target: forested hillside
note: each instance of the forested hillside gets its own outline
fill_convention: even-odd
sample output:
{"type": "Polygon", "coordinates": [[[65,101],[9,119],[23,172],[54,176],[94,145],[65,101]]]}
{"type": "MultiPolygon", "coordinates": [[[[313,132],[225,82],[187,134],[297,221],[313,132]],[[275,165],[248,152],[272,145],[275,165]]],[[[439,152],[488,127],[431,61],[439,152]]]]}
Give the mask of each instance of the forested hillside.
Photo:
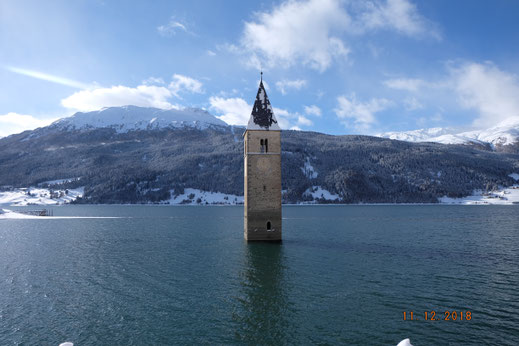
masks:
{"type": "MultiPolygon", "coordinates": [[[[243,155],[242,128],[213,125],[206,128],[187,127],[141,130],[118,133],[113,128],[99,128],[76,130],[65,130],[53,126],[0,139],[0,184],[3,188],[35,186],[46,181],[71,178],[81,178],[64,184],[68,188],[85,186],[85,195],[78,203],[136,203],[157,202],[169,199],[171,190],[176,194],[183,193],[183,188],[189,188],[243,195],[243,155]]],[[[318,186],[341,198],[333,201],[321,199],[322,203],[435,202],[442,196],[460,197],[471,194],[474,189],[485,189],[500,185],[512,185],[515,181],[507,175],[519,171],[519,155],[495,152],[465,145],[446,145],[434,143],[412,143],[367,136],[335,136],[303,131],[282,131],[282,175],[285,202],[294,203],[312,199],[309,193],[318,186]]]]}

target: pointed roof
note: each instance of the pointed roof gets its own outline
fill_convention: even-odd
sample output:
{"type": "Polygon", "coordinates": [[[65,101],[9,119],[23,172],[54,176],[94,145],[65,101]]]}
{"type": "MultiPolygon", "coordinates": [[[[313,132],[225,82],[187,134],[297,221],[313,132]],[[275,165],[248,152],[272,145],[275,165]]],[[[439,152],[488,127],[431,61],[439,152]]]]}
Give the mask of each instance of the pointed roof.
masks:
{"type": "Polygon", "coordinates": [[[266,92],[261,78],[260,84],[254,105],[252,111],[251,116],[248,123],[247,130],[281,130],[276,119],[271,105],[266,92]]]}

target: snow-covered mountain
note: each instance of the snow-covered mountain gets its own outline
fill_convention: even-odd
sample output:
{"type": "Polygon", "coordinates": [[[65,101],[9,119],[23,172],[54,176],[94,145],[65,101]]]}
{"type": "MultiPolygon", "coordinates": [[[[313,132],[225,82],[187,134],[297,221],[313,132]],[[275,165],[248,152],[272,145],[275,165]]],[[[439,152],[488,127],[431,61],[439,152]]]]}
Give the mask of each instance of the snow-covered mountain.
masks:
{"type": "Polygon", "coordinates": [[[404,141],[417,142],[436,142],[446,144],[463,144],[472,143],[486,145],[490,145],[493,149],[497,146],[506,146],[519,142],[519,117],[511,117],[491,128],[484,130],[478,130],[459,132],[452,128],[439,128],[423,129],[401,132],[385,132],[376,136],[404,141]]]}
{"type": "MultiPolygon", "coordinates": [[[[169,111],[126,107],[81,114],[60,121],[51,126],[0,138],[0,191],[6,192],[0,198],[11,204],[56,203],[74,200],[78,203],[155,203],[210,204],[216,202],[239,203],[243,194],[243,143],[241,137],[242,130],[231,126],[217,126],[220,122],[203,111],[169,111]],[[134,129],[147,129],[143,131],[130,131],[134,129]],[[160,131],[152,128],[163,126],[160,131]],[[194,126],[208,126],[200,129],[194,126]]],[[[485,148],[462,145],[443,145],[436,143],[411,143],[367,136],[336,136],[304,131],[282,131],[283,201],[288,203],[434,203],[443,197],[456,198],[473,195],[474,190],[489,191],[517,184],[519,160],[515,149],[519,149],[517,144],[495,149],[505,152],[493,152],[485,148]]],[[[499,200],[510,200],[511,194],[504,193],[499,200]]],[[[442,135],[438,131],[430,135],[442,135]]]]}
{"type": "Polygon", "coordinates": [[[125,106],[121,107],[110,107],[95,111],[85,113],[79,112],[69,117],[61,119],[52,124],[51,127],[65,130],[80,129],[105,128],[105,127],[114,128],[118,133],[122,133],[134,130],[148,130],[164,128],[189,127],[206,128],[212,125],[227,126],[226,123],[218,119],[206,111],[198,108],[188,108],[180,110],[174,109],[166,110],[154,108],[149,108],[133,106],[125,106]]]}

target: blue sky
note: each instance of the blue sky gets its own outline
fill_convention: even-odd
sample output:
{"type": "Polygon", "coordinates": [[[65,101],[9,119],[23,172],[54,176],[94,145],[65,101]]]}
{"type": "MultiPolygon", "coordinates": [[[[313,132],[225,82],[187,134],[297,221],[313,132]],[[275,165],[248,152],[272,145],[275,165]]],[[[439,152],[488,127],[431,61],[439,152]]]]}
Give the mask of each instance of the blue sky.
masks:
{"type": "Polygon", "coordinates": [[[259,69],[263,69],[269,97],[282,128],[309,130],[334,134],[372,134],[432,127],[485,128],[519,114],[519,1],[443,1],[381,0],[363,1],[331,0],[297,1],[44,1],[4,0],[0,3],[0,136],[48,124],[54,119],[104,107],[131,104],[164,108],[201,107],[231,124],[246,124],[259,82],[259,69]]]}

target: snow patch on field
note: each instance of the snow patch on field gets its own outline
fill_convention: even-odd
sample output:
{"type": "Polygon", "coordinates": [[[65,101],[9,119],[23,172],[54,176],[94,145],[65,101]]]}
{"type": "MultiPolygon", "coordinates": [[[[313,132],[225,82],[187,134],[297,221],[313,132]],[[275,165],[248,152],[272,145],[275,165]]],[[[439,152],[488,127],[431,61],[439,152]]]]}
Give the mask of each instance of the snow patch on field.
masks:
{"type": "Polygon", "coordinates": [[[439,202],[444,204],[448,204],[485,205],[504,205],[519,204],[519,185],[514,185],[514,186],[502,189],[488,193],[484,193],[480,190],[474,191],[473,195],[461,198],[451,198],[446,196],[439,198],[439,202]]]}
{"type": "Polygon", "coordinates": [[[511,174],[507,175],[516,181],[519,181],[519,174],[517,173],[513,173],[511,174]]]}
{"type": "Polygon", "coordinates": [[[84,187],[73,189],[55,189],[51,190],[42,188],[22,188],[9,191],[0,192],[0,205],[5,204],[16,206],[39,205],[57,205],[69,203],[84,195],[84,187]]]}
{"type": "Polygon", "coordinates": [[[308,156],[304,162],[304,165],[301,169],[303,173],[306,177],[310,179],[314,179],[317,178],[318,174],[313,167],[310,162],[310,158],[308,156]]]}
{"type": "Polygon", "coordinates": [[[213,192],[198,190],[200,189],[185,188],[184,193],[176,196],[174,190],[171,190],[171,194],[172,198],[165,203],[174,204],[189,204],[193,205],[204,204],[227,204],[231,205],[242,204],[244,203],[244,197],[235,195],[218,192],[213,192]]]}
{"type": "Polygon", "coordinates": [[[332,201],[338,200],[341,197],[337,196],[339,195],[333,194],[327,190],[324,189],[320,186],[313,186],[313,187],[306,190],[303,194],[305,196],[311,196],[314,200],[321,199],[332,201]]]}

